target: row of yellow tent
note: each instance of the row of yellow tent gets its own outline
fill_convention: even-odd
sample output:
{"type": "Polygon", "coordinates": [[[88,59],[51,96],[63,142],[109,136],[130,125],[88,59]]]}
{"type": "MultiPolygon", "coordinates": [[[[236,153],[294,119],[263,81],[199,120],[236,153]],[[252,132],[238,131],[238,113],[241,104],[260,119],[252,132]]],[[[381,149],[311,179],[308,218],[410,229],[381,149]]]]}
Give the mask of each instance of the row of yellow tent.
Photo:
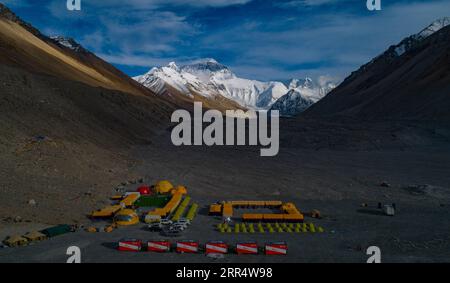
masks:
{"type": "Polygon", "coordinates": [[[130,207],[132,207],[136,201],[140,198],[140,194],[136,192],[137,193],[131,193],[127,195],[116,205],[108,206],[102,209],[92,212],[91,217],[96,218],[107,218],[112,217],[121,210],[130,207]]]}
{"type": "Polygon", "coordinates": [[[182,200],[183,196],[188,192],[184,189],[175,189],[172,193],[172,197],[166,205],[162,208],[158,208],[148,213],[148,215],[153,216],[157,216],[161,218],[162,218],[166,217],[174,212],[180,204],[182,200]]]}
{"type": "MultiPolygon", "coordinates": [[[[184,186],[179,186],[175,188],[169,181],[165,180],[163,181],[159,181],[154,187],[155,192],[161,195],[170,194],[170,192],[173,196],[171,200],[165,207],[158,211],[162,215],[168,214],[173,212],[179,204],[183,195],[187,194],[187,190],[184,186]]],[[[132,208],[136,202],[140,199],[140,194],[137,192],[127,193],[125,196],[117,196],[112,198],[120,201],[119,204],[115,205],[108,206],[102,209],[95,211],[91,213],[91,217],[96,218],[108,218],[112,217],[116,214],[123,209],[128,208],[132,208]]]]}
{"type": "Polygon", "coordinates": [[[228,202],[225,202],[221,204],[213,204],[210,206],[209,215],[221,215],[226,218],[233,217],[234,212],[234,208],[240,207],[241,208],[279,208],[282,212],[279,214],[244,214],[242,217],[244,221],[249,221],[253,222],[258,221],[274,222],[278,221],[299,222],[303,222],[304,216],[296,207],[293,203],[284,203],[280,201],[232,201],[228,202]]]}

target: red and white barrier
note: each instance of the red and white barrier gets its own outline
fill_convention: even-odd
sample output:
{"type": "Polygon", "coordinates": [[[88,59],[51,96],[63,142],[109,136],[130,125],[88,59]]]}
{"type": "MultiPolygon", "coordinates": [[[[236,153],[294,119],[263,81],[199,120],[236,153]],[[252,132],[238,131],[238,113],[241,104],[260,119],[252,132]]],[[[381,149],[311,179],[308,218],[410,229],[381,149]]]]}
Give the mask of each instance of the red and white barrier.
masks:
{"type": "Polygon", "coordinates": [[[180,253],[198,253],[199,249],[199,243],[194,241],[178,241],[176,245],[176,251],[180,253]]]}
{"type": "Polygon", "coordinates": [[[283,243],[274,243],[266,244],[265,249],[265,254],[268,255],[287,255],[288,248],[286,243],[282,242],[283,243]]]}
{"type": "Polygon", "coordinates": [[[121,251],[138,252],[141,250],[142,246],[142,241],[138,240],[131,239],[129,240],[123,240],[119,241],[118,250],[121,251]]]}
{"type": "Polygon", "coordinates": [[[164,253],[165,252],[169,252],[170,250],[170,242],[168,241],[150,241],[147,243],[147,247],[148,251],[164,253]]]}
{"type": "Polygon", "coordinates": [[[210,242],[205,245],[206,254],[227,254],[228,252],[228,246],[226,243],[222,242],[210,242]]]}
{"type": "Polygon", "coordinates": [[[258,248],[257,243],[240,243],[236,245],[236,250],[237,254],[241,255],[242,254],[258,254],[258,248]]]}
{"type": "MultiPolygon", "coordinates": [[[[211,241],[205,244],[205,254],[227,254],[229,251],[229,246],[227,243],[220,241],[211,241]]],[[[119,240],[118,251],[137,252],[142,250],[143,244],[142,240],[130,239],[119,240]]],[[[287,255],[288,249],[287,243],[283,242],[265,243],[265,255],[287,255]]],[[[256,255],[259,253],[258,248],[258,244],[255,242],[246,242],[236,244],[236,253],[239,255],[256,255]]],[[[176,252],[181,253],[199,253],[199,241],[178,241],[176,244],[176,252]]],[[[163,253],[171,251],[171,245],[170,241],[162,240],[156,241],[147,241],[147,251],[163,253]]]]}

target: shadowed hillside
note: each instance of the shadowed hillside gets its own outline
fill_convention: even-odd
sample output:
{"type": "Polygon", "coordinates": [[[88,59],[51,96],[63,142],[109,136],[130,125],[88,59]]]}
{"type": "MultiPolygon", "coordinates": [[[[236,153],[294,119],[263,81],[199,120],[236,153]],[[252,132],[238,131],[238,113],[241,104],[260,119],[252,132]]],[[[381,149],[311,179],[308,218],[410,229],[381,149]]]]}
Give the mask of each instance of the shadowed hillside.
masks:
{"type": "Polygon", "coordinates": [[[350,76],[338,87],[322,100],[307,111],[304,116],[313,118],[326,117],[347,116],[360,119],[377,120],[417,120],[446,121],[450,120],[450,27],[445,27],[427,37],[420,36],[425,30],[417,35],[407,38],[398,45],[391,47],[383,54],[361,68],[350,76]]]}

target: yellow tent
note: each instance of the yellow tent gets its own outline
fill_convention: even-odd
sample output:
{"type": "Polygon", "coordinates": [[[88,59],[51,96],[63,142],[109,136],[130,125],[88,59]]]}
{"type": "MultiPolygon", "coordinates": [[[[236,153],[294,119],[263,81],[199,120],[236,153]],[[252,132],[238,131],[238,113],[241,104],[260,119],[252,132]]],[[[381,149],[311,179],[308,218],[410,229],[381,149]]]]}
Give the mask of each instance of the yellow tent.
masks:
{"type": "Polygon", "coordinates": [[[175,194],[177,192],[183,195],[187,195],[187,188],[183,186],[177,186],[175,190],[172,191],[172,194],[175,194]]]}
{"type": "Polygon", "coordinates": [[[26,235],[22,236],[28,240],[28,241],[33,242],[38,241],[42,241],[47,239],[47,236],[39,232],[35,231],[28,233],[26,235]]]}
{"type": "Polygon", "coordinates": [[[158,194],[166,194],[170,193],[170,191],[174,188],[172,184],[169,181],[165,180],[163,181],[161,181],[156,184],[155,189],[158,194]]]}
{"type": "Polygon", "coordinates": [[[3,242],[10,247],[14,247],[27,245],[28,244],[28,240],[27,239],[20,236],[12,236],[3,242]]]}

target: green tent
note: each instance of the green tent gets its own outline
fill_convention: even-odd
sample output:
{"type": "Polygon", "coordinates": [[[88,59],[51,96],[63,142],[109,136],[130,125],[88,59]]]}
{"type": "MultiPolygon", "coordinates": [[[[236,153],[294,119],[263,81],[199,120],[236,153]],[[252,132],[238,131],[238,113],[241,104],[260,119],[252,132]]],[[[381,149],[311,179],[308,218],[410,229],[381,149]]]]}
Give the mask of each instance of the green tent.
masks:
{"type": "Polygon", "coordinates": [[[48,237],[53,237],[65,234],[73,231],[71,226],[69,225],[59,225],[49,228],[45,229],[41,231],[40,232],[44,234],[48,237]]]}

